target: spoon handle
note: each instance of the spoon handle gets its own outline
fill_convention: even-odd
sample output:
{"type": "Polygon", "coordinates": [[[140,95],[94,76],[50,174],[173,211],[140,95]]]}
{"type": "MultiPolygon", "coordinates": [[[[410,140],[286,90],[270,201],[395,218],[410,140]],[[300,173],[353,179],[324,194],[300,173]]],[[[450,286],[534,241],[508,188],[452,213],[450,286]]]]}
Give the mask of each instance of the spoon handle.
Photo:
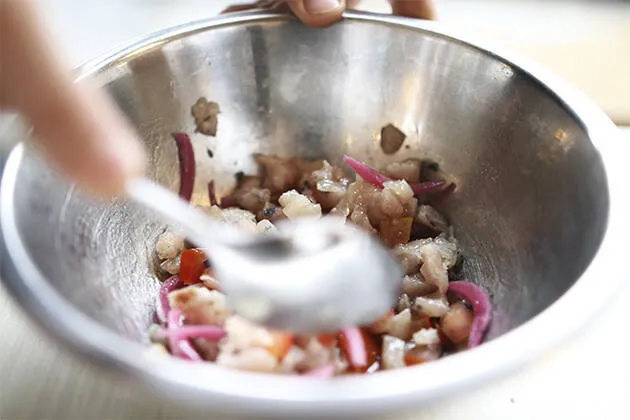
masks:
{"type": "Polygon", "coordinates": [[[215,220],[207,215],[201,210],[192,206],[177,195],[166,188],[146,178],[141,178],[130,181],[126,186],[126,191],[129,198],[159,213],[162,217],[184,229],[186,234],[190,240],[204,248],[212,248],[218,246],[227,246],[242,245],[254,240],[253,236],[228,224],[215,220]]]}

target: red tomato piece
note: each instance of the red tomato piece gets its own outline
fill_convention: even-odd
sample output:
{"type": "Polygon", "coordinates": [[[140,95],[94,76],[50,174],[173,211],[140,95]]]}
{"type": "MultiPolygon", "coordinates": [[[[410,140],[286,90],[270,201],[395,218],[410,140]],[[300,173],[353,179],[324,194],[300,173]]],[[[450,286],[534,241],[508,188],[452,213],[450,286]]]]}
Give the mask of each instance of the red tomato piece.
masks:
{"type": "Polygon", "coordinates": [[[200,277],[206,268],[205,263],[207,256],[202,250],[192,248],[184,250],[181,255],[180,270],[179,277],[184,284],[190,285],[200,282],[200,277]]]}

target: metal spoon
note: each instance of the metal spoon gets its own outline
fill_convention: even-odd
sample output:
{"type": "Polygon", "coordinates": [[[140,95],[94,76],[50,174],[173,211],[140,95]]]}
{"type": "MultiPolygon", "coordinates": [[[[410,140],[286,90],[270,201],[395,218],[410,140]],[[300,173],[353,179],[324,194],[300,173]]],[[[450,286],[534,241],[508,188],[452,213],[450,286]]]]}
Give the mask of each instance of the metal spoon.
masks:
{"type": "Polygon", "coordinates": [[[208,252],[214,270],[228,299],[228,303],[236,313],[254,322],[271,327],[301,333],[313,333],[339,330],[352,325],[362,325],[373,322],[393,306],[400,290],[402,279],[401,266],[378,241],[365,232],[344,223],[342,219],[330,217],[284,221],[277,224],[278,234],[254,235],[213,219],[191,206],[169,190],[147,179],[139,179],[128,184],[127,191],[129,197],[151,208],[186,230],[188,237],[208,252]]]}

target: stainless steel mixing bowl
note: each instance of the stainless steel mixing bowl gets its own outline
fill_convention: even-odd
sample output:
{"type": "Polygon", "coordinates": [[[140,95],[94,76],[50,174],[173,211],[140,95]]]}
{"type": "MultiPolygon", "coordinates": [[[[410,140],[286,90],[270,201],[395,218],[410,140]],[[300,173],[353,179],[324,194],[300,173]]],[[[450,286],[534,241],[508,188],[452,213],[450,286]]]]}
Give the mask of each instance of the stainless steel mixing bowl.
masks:
{"type": "Polygon", "coordinates": [[[392,17],[348,12],[344,21],[327,29],[311,29],[284,15],[248,13],[193,23],[158,33],[113,55],[85,65],[79,77],[93,79],[111,93],[144,138],[152,161],[151,176],[175,190],[178,182],[178,165],[172,131],[194,132],[189,108],[200,95],[221,103],[218,137],[193,136],[200,168],[194,201],[206,202],[206,181],[216,179],[220,193],[232,187],[235,171],[253,171],[252,152],[327,158],[337,163],[344,152],[378,165],[409,157],[431,158],[456,179],[457,191],[438,205],[451,216],[466,257],[462,276],[489,288],[496,309],[486,345],[425,365],[363,377],[350,376],[322,382],[303,378],[261,375],[146,356],[143,342],[159,284],[153,273],[153,242],[164,227],[154,216],[133,205],[92,201],[56,176],[31,149],[18,145],[7,160],[1,184],[2,276],[9,290],[46,330],[86,356],[134,377],[161,395],[212,408],[295,416],[309,413],[316,416],[373,413],[416,405],[493,377],[525,362],[584,325],[626,279],[624,242],[629,206],[622,200],[625,165],[618,157],[624,146],[616,140],[617,129],[598,108],[560,80],[524,60],[469,43],[438,24],[392,17]],[[405,147],[393,157],[381,153],[378,137],[381,126],[393,122],[408,135],[405,147]]]}

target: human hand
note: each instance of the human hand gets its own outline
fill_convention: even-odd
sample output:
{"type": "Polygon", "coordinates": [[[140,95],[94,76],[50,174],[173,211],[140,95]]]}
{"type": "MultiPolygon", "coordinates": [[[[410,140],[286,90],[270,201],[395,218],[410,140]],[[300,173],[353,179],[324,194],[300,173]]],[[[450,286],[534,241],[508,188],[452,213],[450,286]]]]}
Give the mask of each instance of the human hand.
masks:
{"type": "MultiPolygon", "coordinates": [[[[224,13],[260,8],[263,9],[275,9],[288,8],[301,20],[307,25],[315,27],[323,27],[332,24],[340,19],[344,10],[355,7],[361,0],[259,0],[252,3],[232,6],[225,10],[224,13]]],[[[423,19],[435,19],[435,10],[433,0],[388,0],[392,7],[392,12],[397,15],[423,19]]]]}
{"type": "Polygon", "coordinates": [[[144,168],[144,152],[134,132],[104,92],[85,83],[75,84],[68,66],[55,53],[57,47],[51,44],[50,39],[36,13],[36,2],[19,0],[0,0],[0,109],[4,111],[18,111],[33,127],[35,146],[64,174],[78,183],[83,189],[105,196],[122,193],[127,179],[142,173],[144,168]]]}

